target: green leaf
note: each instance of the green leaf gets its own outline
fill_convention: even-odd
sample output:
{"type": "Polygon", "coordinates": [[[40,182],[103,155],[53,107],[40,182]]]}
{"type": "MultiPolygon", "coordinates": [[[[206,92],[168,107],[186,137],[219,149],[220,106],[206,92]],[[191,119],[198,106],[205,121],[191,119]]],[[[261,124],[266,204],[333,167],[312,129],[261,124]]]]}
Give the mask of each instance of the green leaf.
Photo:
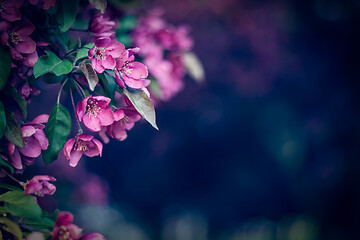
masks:
{"type": "Polygon", "coordinates": [[[48,73],[42,76],[44,77],[42,78],[45,83],[52,84],[57,84],[61,82],[64,78],[64,75],[59,76],[55,76],[55,75],[51,73],[48,73]]]}
{"type": "Polygon", "coordinates": [[[79,63],[79,68],[84,74],[84,75],[88,82],[90,90],[93,91],[94,91],[95,88],[99,81],[99,79],[91,64],[89,63],[85,63],[84,61],[79,63]]]}
{"type": "Polygon", "coordinates": [[[1,139],[3,135],[6,128],[6,119],[4,106],[2,102],[0,102],[0,139],[1,139]]]}
{"type": "Polygon", "coordinates": [[[36,221],[34,221],[28,220],[24,222],[24,224],[32,226],[38,228],[51,228],[55,225],[55,221],[54,221],[47,217],[42,217],[42,218],[36,221]]]}
{"type": "Polygon", "coordinates": [[[40,219],[41,217],[41,213],[42,213],[41,209],[35,200],[33,196],[29,195],[24,195],[24,192],[20,191],[10,191],[6,193],[1,195],[0,196],[0,201],[5,202],[5,206],[6,208],[12,215],[25,218],[36,219],[40,219]]]}
{"type": "Polygon", "coordinates": [[[1,183],[0,182],[0,187],[3,188],[10,190],[22,191],[23,190],[19,188],[9,184],[1,183]]]}
{"type": "Polygon", "coordinates": [[[23,137],[21,128],[17,122],[16,123],[16,119],[14,113],[6,111],[5,113],[6,117],[6,121],[7,123],[6,128],[4,134],[7,139],[14,144],[20,147],[23,147],[23,137]]]}
{"type": "Polygon", "coordinates": [[[56,104],[52,110],[50,114],[46,128],[46,136],[49,142],[48,149],[42,152],[42,156],[45,163],[50,163],[56,160],[60,151],[64,146],[70,133],[71,127],[71,119],[70,115],[68,111],[65,107],[60,104],[56,104]]]}
{"type": "Polygon", "coordinates": [[[93,46],[94,48],[95,43],[90,43],[88,44],[87,44],[77,51],[76,58],[76,60],[74,61],[76,61],[83,58],[88,57],[88,52],[93,46]]]}
{"type": "Polygon", "coordinates": [[[44,51],[48,54],[45,56],[40,56],[38,60],[34,66],[33,71],[35,78],[36,78],[49,72],[53,72],[56,76],[58,76],[69,73],[73,69],[73,65],[67,60],[62,60],[59,58],[53,53],[49,51],[44,51]]]}
{"type": "Polygon", "coordinates": [[[8,162],[0,155],[0,166],[7,167],[9,169],[10,169],[12,175],[14,171],[14,170],[13,166],[8,162]]]}
{"type": "Polygon", "coordinates": [[[77,11],[79,6],[79,0],[57,0],[58,5],[57,12],[57,20],[59,24],[59,31],[64,32],[68,31],[73,24],[75,20],[77,11]]]}
{"type": "Polygon", "coordinates": [[[205,77],[205,75],[202,63],[201,62],[193,52],[187,52],[183,53],[183,58],[185,66],[186,69],[189,74],[196,82],[200,83],[204,81],[205,77]]]}
{"type": "Polygon", "coordinates": [[[113,99],[114,94],[111,94],[109,84],[108,77],[110,76],[108,76],[104,73],[101,74],[99,74],[100,79],[100,81],[101,79],[100,84],[104,91],[104,94],[105,96],[110,98],[113,99]]]}
{"type": "Polygon", "coordinates": [[[15,238],[15,239],[19,240],[23,240],[23,237],[22,232],[19,226],[10,220],[11,219],[1,217],[0,220],[0,225],[2,229],[12,234],[15,238]]]}
{"type": "Polygon", "coordinates": [[[131,92],[125,89],[123,91],[124,93],[128,98],[134,106],[137,111],[144,117],[144,119],[148,121],[155,129],[159,130],[156,124],[156,119],[154,107],[150,99],[147,95],[143,90],[131,92]]]}
{"type": "Polygon", "coordinates": [[[23,114],[24,118],[28,117],[27,116],[27,104],[26,100],[21,97],[18,92],[15,88],[11,86],[7,86],[5,89],[6,93],[10,95],[18,104],[23,114]]]}
{"type": "Polygon", "coordinates": [[[11,55],[9,51],[6,47],[2,46],[0,46],[0,64],[1,68],[0,75],[0,90],[3,89],[7,82],[9,75],[11,71],[11,66],[12,60],[11,55]]]}
{"type": "Polygon", "coordinates": [[[107,0],[89,0],[89,1],[96,9],[100,10],[102,14],[104,13],[107,6],[107,0]]]}

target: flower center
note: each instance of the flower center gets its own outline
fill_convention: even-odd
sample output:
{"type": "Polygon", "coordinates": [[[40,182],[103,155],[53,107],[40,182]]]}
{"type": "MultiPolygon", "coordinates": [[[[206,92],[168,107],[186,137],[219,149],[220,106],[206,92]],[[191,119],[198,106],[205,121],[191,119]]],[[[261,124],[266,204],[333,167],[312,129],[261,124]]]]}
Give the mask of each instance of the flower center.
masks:
{"type": "Polygon", "coordinates": [[[58,239],[61,240],[65,240],[70,239],[70,234],[67,229],[65,225],[64,227],[63,225],[59,227],[58,235],[58,239]]]}
{"type": "Polygon", "coordinates": [[[15,32],[13,32],[9,34],[9,38],[10,42],[16,45],[17,44],[22,40],[19,34],[15,32]]]}
{"type": "Polygon", "coordinates": [[[125,115],[122,119],[119,120],[120,125],[122,126],[126,124],[127,122],[128,124],[129,118],[129,117],[125,115]]]}
{"type": "Polygon", "coordinates": [[[106,50],[103,48],[96,48],[95,57],[99,59],[106,59],[107,55],[108,55],[106,50]]]}
{"type": "Polygon", "coordinates": [[[87,103],[86,109],[87,113],[91,114],[89,115],[95,115],[93,116],[97,117],[98,113],[101,112],[101,108],[98,105],[99,102],[97,100],[93,99],[89,99],[87,103]]]}
{"type": "Polygon", "coordinates": [[[82,140],[77,140],[74,145],[73,148],[73,150],[78,151],[84,151],[82,152],[89,150],[88,145],[88,143],[82,140]]]}

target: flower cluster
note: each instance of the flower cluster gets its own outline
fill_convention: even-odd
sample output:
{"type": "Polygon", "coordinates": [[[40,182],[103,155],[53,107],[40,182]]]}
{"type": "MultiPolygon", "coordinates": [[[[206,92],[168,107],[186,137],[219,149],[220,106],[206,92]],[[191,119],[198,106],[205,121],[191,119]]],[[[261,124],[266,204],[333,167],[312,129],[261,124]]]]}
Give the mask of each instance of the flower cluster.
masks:
{"type": "Polygon", "coordinates": [[[192,39],[188,36],[188,28],[184,26],[181,26],[177,28],[165,22],[161,17],[162,13],[158,10],[154,10],[146,16],[142,17],[134,30],[132,35],[134,40],[135,45],[141,48],[141,52],[139,54],[144,58],[144,62],[148,68],[151,75],[153,77],[157,80],[161,93],[158,93],[156,97],[162,100],[168,100],[180,91],[183,87],[183,78],[185,74],[185,67],[182,53],[191,50],[193,43],[192,39]]]}
{"type": "MultiPolygon", "coordinates": [[[[41,208],[39,198],[54,195],[59,186],[55,186],[54,182],[60,182],[61,173],[32,175],[28,181],[18,180],[15,174],[22,174],[27,166],[37,163],[39,157],[48,165],[58,159],[66,159],[70,166],[81,168],[78,164],[83,155],[90,157],[102,156],[103,143],[109,143],[109,137],[123,142],[137,121],[144,119],[157,129],[154,105],[151,100],[168,100],[182,88],[185,69],[183,54],[191,50],[192,42],[185,27],[176,28],[162,20],[161,15],[155,12],[128,26],[124,31],[118,22],[122,21],[127,15],[111,4],[110,10],[106,11],[106,1],[35,0],[0,0],[0,100],[0,177],[8,177],[16,186],[3,185],[6,192],[0,195],[0,203],[3,207],[4,217],[9,224],[0,224],[0,236],[13,234],[16,239],[25,239],[82,240],[105,240],[104,236],[98,233],[83,234],[83,230],[73,223],[74,218],[71,213],[58,211],[48,212],[41,208]],[[47,114],[38,115],[37,111],[43,112],[43,106],[28,108],[32,97],[40,94],[40,89],[45,89],[51,95],[58,95],[51,111],[47,108],[47,114]],[[129,41],[120,41],[118,25],[122,33],[129,39],[133,38],[133,45],[129,45],[129,41]],[[152,83],[159,86],[161,94],[156,93],[152,83]],[[62,98],[65,94],[71,99],[66,102],[62,98]],[[76,28],[89,24],[87,29],[76,28]],[[53,84],[54,88],[46,87],[47,84],[53,84]],[[22,223],[17,225],[18,219],[22,219],[22,223]],[[75,23],[78,19],[82,19],[80,24],[75,23]]],[[[82,181],[72,175],[77,184],[82,186],[81,193],[82,197],[100,195],[97,202],[105,202],[107,190],[100,194],[103,183],[95,177],[82,181]]],[[[66,172],[70,168],[65,164],[66,172]]]]}

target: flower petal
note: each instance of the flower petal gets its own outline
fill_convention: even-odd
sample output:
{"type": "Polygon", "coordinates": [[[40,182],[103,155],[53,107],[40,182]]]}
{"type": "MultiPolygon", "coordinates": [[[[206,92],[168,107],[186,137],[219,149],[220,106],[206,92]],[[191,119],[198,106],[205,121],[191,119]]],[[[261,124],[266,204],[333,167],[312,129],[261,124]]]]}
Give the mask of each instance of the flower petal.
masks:
{"type": "Polygon", "coordinates": [[[81,158],[81,157],[83,153],[83,151],[79,150],[81,151],[72,150],[74,151],[71,151],[69,163],[70,166],[75,167],[76,167],[76,166],[81,158]]]}
{"type": "Polygon", "coordinates": [[[106,126],[111,125],[114,121],[114,116],[113,112],[109,106],[108,106],[104,108],[98,113],[98,117],[100,120],[100,122],[102,126],[106,126]]]}
{"type": "Polygon", "coordinates": [[[34,158],[40,156],[41,152],[41,148],[39,143],[35,137],[31,136],[32,137],[25,138],[24,141],[24,147],[19,150],[22,154],[28,157],[34,158]]]}
{"type": "Polygon", "coordinates": [[[95,115],[86,114],[84,115],[83,120],[83,121],[85,125],[90,131],[97,132],[101,130],[101,125],[100,120],[99,118],[94,116],[95,115]]]}

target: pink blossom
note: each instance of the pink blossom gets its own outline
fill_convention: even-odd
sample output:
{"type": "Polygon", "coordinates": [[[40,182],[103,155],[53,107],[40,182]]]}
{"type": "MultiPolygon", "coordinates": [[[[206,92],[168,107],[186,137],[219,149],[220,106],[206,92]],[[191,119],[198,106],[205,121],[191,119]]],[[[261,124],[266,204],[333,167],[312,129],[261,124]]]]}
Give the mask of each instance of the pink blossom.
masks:
{"type": "Polygon", "coordinates": [[[29,3],[33,5],[37,5],[37,4],[41,5],[44,10],[47,10],[51,8],[55,5],[55,0],[29,0],[29,3]]]}
{"type": "Polygon", "coordinates": [[[20,7],[22,6],[23,0],[0,0],[0,16],[7,21],[13,21],[20,20],[21,18],[21,14],[19,10],[20,7]]]}
{"type": "Polygon", "coordinates": [[[109,16],[108,15],[99,13],[90,19],[89,25],[89,29],[92,34],[95,38],[106,37],[113,39],[115,36],[115,32],[114,28],[116,23],[114,22],[116,21],[111,21],[109,16]]]}
{"type": "Polygon", "coordinates": [[[86,127],[93,132],[97,132],[101,130],[101,126],[107,126],[112,124],[114,120],[114,116],[112,111],[110,107],[108,106],[111,100],[112,99],[102,96],[97,96],[93,97],[90,95],[83,100],[79,102],[76,108],[76,115],[79,121],[83,121],[86,127]]]}
{"type": "Polygon", "coordinates": [[[140,120],[142,118],[141,117],[136,110],[132,107],[128,107],[123,109],[118,109],[114,111],[115,120],[113,124],[107,127],[107,134],[111,137],[121,141],[126,140],[127,136],[126,130],[131,130],[133,127],[135,122],[140,120]]]}
{"type": "Polygon", "coordinates": [[[148,77],[148,71],[147,67],[143,64],[139,62],[134,62],[134,54],[141,50],[138,48],[134,48],[123,51],[122,55],[118,59],[116,62],[116,69],[115,73],[116,77],[116,81],[119,85],[121,87],[125,88],[124,83],[123,85],[122,79],[130,88],[140,89],[148,85],[151,81],[143,79],[148,77]]]}
{"type": "Polygon", "coordinates": [[[23,147],[21,148],[17,146],[10,142],[8,144],[8,151],[10,163],[14,166],[13,167],[20,170],[23,169],[24,164],[28,165],[33,163],[34,158],[40,156],[42,150],[46,150],[48,146],[48,141],[43,130],[45,126],[41,123],[47,122],[48,115],[44,114],[39,116],[33,120],[33,122],[28,123],[24,124],[21,128],[23,135],[23,147]]]}
{"type": "Polygon", "coordinates": [[[25,184],[25,189],[24,194],[34,194],[38,196],[42,197],[46,195],[52,195],[56,191],[56,187],[52,184],[48,182],[51,181],[56,181],[55,177],[44,175],[39,175],[34,177],[25,184]]]}
{"type": "MultiPolygon", "coordinates": [[[[161,91],[161,96],[158,96],[163,100],[168,100],[180,91],[183,87],[183,83],[182,78],[176,75],[181,71],[177,70],[179,66],[173,65],[171,61],[163,59],[149,58],[145,58],[145,63],[148,67],[151,75],[155,77],[161,91]]],[[[175,59],[174,62],[175,64],[175,59]]]]}
{"type": "Polygon", "coordinates": [[[95,46],[89,50],[88,57],[91,61],[92,66],[97,73],[101,73],[105,71],[105,69],[114,69],[116,65],[115,61],[115,57],[116,58],[120,57],[122,53],[125,49],[124,45],[118,42],[114,41],[107,37],[100,37],[102,38],[98,38],[95,42],[95,46]]]}
{"type": "Polygon", "coordinates": [[[80,240],[105,240],[104,236],[102,234],[98,233],[87,233],[89,234],[85,234],[83,237],[82,236],[80,240]]]}
{"type": "Polygon", "coordinates": [[[55,225],[53,229],[52,236],[53,240],[75,240],[80,239],[82,231],[82,229],[72,223],[74,219],[73,215],[71,213],[67,212],[60,212],[56,221],[55,225]]]}
{"type": "Polygon", "coordinates": [[[81,133],[83,134],[78,135],[74,138],[69,139],[65,144],[64,149],[64,154],[66,158],[69,162],[70,166],[75,167],[84,153],[86,156],[93,157],[98,155],[102,156],[102,150],[103,146],[101,142],[96,139],[95,140],[93,136],[87,134],[81,133]]]}
{"type": "Polygon", "coordinates": [[[0,39],[2,44],[8,46],[13,59],[16,60],[22,60],[26,58],[25,54],[29,54],[33,53],[36,49],[36,44],[29,36],[35,29],[34,25],[30,23],[22,21],[15,24],[10,25],[9,23],[4,22],[0,22],[0,39]]]}

